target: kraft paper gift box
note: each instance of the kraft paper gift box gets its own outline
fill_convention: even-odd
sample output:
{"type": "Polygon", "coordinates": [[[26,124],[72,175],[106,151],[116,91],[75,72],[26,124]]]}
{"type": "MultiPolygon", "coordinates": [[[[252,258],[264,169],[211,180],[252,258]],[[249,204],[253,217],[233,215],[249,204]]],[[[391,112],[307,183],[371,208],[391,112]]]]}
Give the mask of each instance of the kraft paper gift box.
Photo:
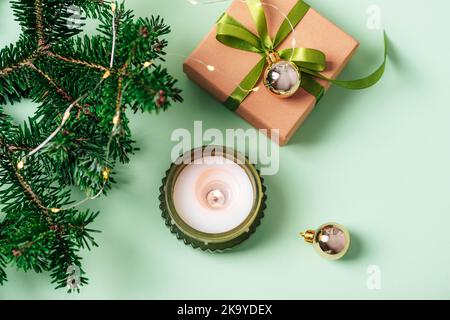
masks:
{"type": "MultiPolygon", "coordinates": [[[[232,48],[219,42],[216,38],[216,25],[185,62],[183,68],[188,77],[214,96],[221,102],[225,101],[262,57],[258,54],[232,48]],[[213,66],[214,73],[204,66],[213,66]]],[[[279,145],[285,145],[316,105],[316,98],[301,88],[293,97],[282,99],[273,95],[265,88],[261,77],[257,85],[261,89],[251,93],[240,105],[235,112],[257,129],[279,129],[279,145]]],[[[295,28],[295,35],[296,47],[312,48],[322,51],[326,56],[326,69],[322,74],[329,78],[336,78],[350,59],[358,46],[358,42],[312,8],[311,7],[295,28]]],[[[273,40],[277,31],[285,18],[280,12],[288,14],[298,0],[263,0],[263,6],[266,14],[269,33],[273,40]],[[280,11],[273,9],[270,5],[276,6],[280,11]]],[[[257,35],[256,27],[246,3],[240,0],[234,0],[226,12],[257,35]]],[[[290,48],[292,44],[293,32],[281,44],[277,49],[290,48]]],[[[326,89],[330,87],[329,83],[322,80],[317,81],[326,89]]]]}

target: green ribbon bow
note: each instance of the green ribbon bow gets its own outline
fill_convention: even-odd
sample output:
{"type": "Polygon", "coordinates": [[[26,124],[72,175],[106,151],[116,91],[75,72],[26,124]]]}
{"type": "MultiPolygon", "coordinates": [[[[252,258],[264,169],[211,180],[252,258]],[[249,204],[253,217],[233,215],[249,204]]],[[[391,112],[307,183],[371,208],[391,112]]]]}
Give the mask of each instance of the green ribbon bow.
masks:
{"type": "Polygon", "coordinates": [[[314,78],[323,79],[341,87],[354,90],[367,88],[377,83],[384,73],[387,55],[387,37],[384,33],[384,60],[381,66],[373,73],[365,78],[348,81],[337,80],[328,78],[320,74],[326,67],[326,58],[324,53],[318,50],[307,48],[292,48],[276,50],[281,43],[292,31],[291,24],[295,27],[303,18],[311,7],[303,1],[299,0],[289,13],[281,25],[274,39],[269,36],[265,13],[260,0],[245,0],[256,25],[258,36],[251,32],[238,21],[226,13],[221,16],[217,23],[216,39],[224,45],[237,49],[261,54],[262,58],[231,94],[225,102],[225,106],[234,112],[251,92],[263,73],[266,65],[266,58],[270,53],[275,52],[279,55],[281,59],[288,60],[296,64],[302,74],[301,87],[314,96],[318,102],[324,94],[324,88],[314,78]]]}

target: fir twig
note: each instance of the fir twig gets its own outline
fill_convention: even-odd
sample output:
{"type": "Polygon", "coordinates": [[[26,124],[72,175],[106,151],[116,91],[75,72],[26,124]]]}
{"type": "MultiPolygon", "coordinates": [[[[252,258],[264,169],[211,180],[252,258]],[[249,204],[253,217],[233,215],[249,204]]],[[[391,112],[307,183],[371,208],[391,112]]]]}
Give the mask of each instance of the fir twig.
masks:
{"type": "MultiPolygon", "coordinates": [[[[26,65],[35,71],[46,80],[47,80],[50,85],[53,86],[56,92],[61,95],[62,98],[70,104],[75,102],[75,99],[71,96],[69,95],[67,91],[62,88],[62,87],[55,82],[57,81],[53,79],[47,74],[42,70],[34,65],[33,63],[30,63],[26,65]]],[[[85,108],[78,103],[74,103],[75,107],[79,109],[79,111],[82,111],[83,113],[92,117],[96,120],[99,120],[86,108],[85,108]]]]}
{"type": "Polygon", "coordinates": [[[108,68],[104,66],[86,61],[81,60],[72,58],[64,57],[58,54],[49,51],[47,54],[51,57],[55,58],[68,63],[75,64],[86,67],[99,70],[104,71],[108,70],[108,68]]]}
{"type": "Polygon", "coordinates": [[[44,30],[43,17],[43,13],[42,0],[35,0],[35,4],[36,24],[36,31],[38,35],[38,46],[42,48],[45,44],[44,30]]]}

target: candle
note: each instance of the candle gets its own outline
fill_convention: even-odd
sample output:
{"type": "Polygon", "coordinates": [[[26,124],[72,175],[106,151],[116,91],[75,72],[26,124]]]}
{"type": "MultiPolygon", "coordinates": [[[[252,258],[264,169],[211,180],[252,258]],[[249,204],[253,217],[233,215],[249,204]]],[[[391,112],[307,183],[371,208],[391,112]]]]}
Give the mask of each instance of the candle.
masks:
{"type": "Polygon", "coordinates": [[[186,243],[204,250],[222,250],[233,247],[245,240],[254,232],[262,217],[265,206],[265,199],[263,181],[255,167],[245,157],[231,149],[223,147],[205,147],[194,149],[180,157],[169,169],[163,183],[160,200],[164,218],[171,231],[186,243]]]}

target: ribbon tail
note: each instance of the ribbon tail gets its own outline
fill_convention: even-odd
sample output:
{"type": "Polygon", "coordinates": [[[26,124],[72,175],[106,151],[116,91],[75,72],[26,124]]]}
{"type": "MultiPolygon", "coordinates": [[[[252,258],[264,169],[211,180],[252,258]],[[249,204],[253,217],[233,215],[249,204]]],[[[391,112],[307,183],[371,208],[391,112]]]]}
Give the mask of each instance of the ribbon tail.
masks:
{"type": "Polygon", "coordinates": [[[301,88],[302,88],[307,92],[312,95],[316,98],[316,104],[320,101],[323,96],[325,92],[325,91],[324,87],[314,80],[312,76],[308,74],[303,74],[302,77],[301,84],[301,88]]]}
{"type": "Polygon", "coordinates": [[[355,90],[359,90],[368,88],[376,84],[382,77],[384,73],[387,59],[388,43],[387,36],[384,32],[384,59],[382,63],[378,69],[374,72],[368,76],[360,79],[354,80],[337,80],[328,78],[314,71],[309,70],[304,68],[300,68],[302,72],[306,73],[318,78],[326,80],[337,86],[348,89],[355,90]]]}
{"type": "Polygon", "coordinates": [[[258,63],[250,72],[239,85],[231,94],[224,103],[227,108],[234,112],[237,110],[240,105],[251,92],[256,91],[255,86],[259,80],[264,69],[266,63],[266,59],[264,56],[258,63]]]}

